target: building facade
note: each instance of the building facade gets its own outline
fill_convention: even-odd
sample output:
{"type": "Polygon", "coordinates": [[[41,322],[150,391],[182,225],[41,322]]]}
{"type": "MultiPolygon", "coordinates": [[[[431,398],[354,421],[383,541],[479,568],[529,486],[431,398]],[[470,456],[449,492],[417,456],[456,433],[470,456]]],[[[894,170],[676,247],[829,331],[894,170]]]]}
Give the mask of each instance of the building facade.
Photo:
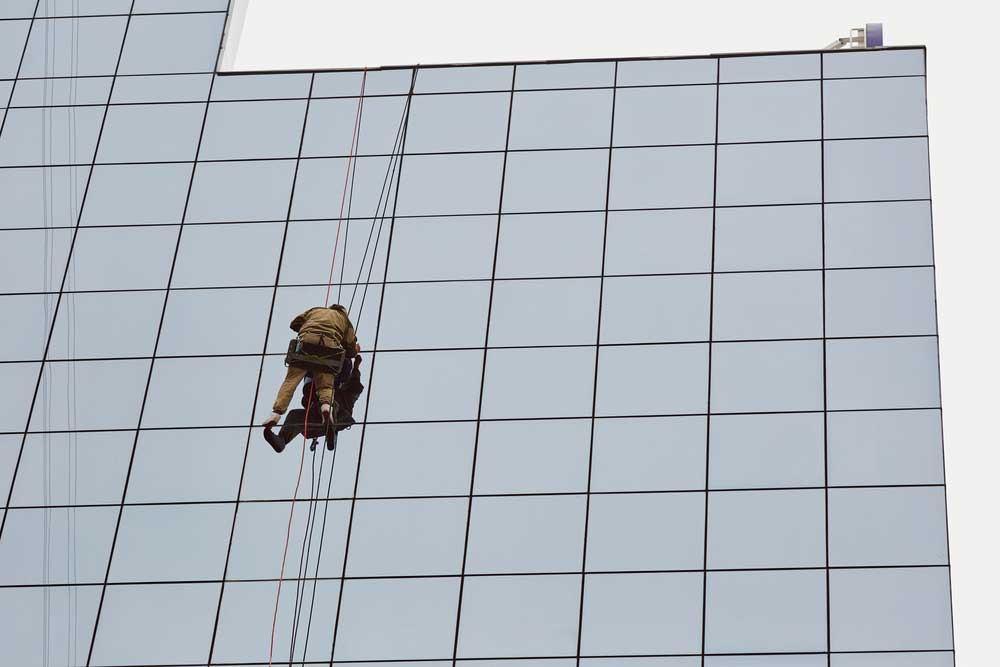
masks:
{"type": "Polygon", "coordinates": [[[0,538],[0,663],[15,665],[172,666],[292,664],[501,667],[913,667],[951,667],[953,655],[937,349],[923,48],[257,74],[215,74],[226,17],[224,0],[11,1],[0,6],[0,309],[0,485],[5,503],[0,538]],[[364,394],[334,453],[297,442],[277,456],[258,429],[280,380],[292,316],[327,301],[349,304],[363,350],[364,394]]]}

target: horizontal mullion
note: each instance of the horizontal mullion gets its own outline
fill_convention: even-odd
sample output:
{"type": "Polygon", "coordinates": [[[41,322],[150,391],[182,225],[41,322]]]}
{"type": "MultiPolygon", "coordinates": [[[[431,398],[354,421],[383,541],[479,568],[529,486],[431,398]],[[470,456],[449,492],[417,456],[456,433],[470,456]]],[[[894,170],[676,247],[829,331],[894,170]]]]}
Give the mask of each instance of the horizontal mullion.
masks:
{"type": "Polygon", "coordinates": [[[9,505],[4,509],[11,510],[67,509],[90,509],[128,507],[146,507],[244,505],[327,502],[437,500],[480,498],[510,498],[608,496],[700,494],[796,491],[821,491],[825,489],[879,489],[946,488],[945,483],[901,483],[897,484],[865,484],[752,487],[720,487],[672,489],[608,490],[600,491],[545,491],[459,494],[368,495],[346,496],[321,496],[310,498],[243,498],[239,499],[134,501],[122,503],[90,503],[35,505],[9,505]]]}
{"type": "MultiPolygon", "coordinates": [[[[354,426],[369,425],[445,424],[489,422],[590,420],[595,418],[591,413],[562,416],[522,416],[483,418],[478,420],[474,417],[462,418],[415,420],[364,420],[356,422],[354,426]]],[[[694,417],[808,414],[823,414],[824,410],[765,410],[763,411],[668,413],[644,414],[597,415],[596,419],[647,419],[677,417],[694,417]]],[[[137,428],[127,427],[68,429],[48,429],[5,431],[0,431],[0,435],[20,435],[83,433],[134,432],[137,428]]],[[[193,426],[175,426],[141,427],[138,431],[174,431],[220,429],[253,429],[260,428],[260,424],[254,423],[242,424],[213,424],[193,426]]],[[[914,406],[912,407],[886,407],[835,409],[827,409],[827,413],[901,412],[933,410],[941,412],[941,406],[914,406]]]]}

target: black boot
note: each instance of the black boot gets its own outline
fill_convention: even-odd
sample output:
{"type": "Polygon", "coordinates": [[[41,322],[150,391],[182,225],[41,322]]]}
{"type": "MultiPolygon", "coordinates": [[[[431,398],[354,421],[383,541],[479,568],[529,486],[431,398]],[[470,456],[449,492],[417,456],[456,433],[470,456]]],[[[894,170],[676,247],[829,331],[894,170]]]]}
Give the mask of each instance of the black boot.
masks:
{"type": "Polygon", "coordinates": [[[264,437],[265,439],[275,452],[280,454],[286,446],[284,441],[268,427],[264,429],[264,437]]]}

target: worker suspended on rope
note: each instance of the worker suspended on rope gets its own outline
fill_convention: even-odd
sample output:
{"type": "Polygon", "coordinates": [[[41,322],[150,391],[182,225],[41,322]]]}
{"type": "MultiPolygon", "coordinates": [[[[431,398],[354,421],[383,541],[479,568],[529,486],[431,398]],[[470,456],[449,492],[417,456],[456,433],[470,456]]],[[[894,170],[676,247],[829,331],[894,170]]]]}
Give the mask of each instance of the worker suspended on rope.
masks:
{"type": "MultiPolygon", "coordinates": [[[[348,417],[360,392],[360,375],[356,368],[360,363],[359,349],[354,328],[344,307],[338,303],[327,307],[314,307],[294,318],[289,327],[299,335],[290,341],[285,360],[287,367],[286,376],[279,389],[269,417],[264,421],[265,437],[274,449],[280,453],[287,441],[281,442],[279,448],[269,435],[278,441],[280,437],[270,432],[285,412],[297,386],[301,383],[307,374],[311,374],[310,391],[314,393],[314,402],[319,404],[319,419],[328,435],[335,433],[343,421],[345,429],[352,423],[340,418],[344,411],[340,409],[331,413],[331,407],[334,402],[335,385],[341,385],[341,393],[349,407],[348,417]],[[357,382],[352,382],[357,371],[357,382]],[[349,390],[357,390],[356,396],[349,390]]],[[[301,423],[303,427],[307,423],[303,416],[301,423]]],[[[328,438],[328,447],[333,445],[328,438]]]]}

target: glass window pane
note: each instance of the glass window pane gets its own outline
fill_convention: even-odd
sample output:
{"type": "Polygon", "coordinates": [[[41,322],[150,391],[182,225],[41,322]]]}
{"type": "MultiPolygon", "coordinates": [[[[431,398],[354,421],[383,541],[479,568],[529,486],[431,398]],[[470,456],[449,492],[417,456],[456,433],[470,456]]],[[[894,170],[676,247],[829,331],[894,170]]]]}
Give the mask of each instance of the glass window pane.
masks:
{"type": "Polygon", "coordinates": [[[10,0],[0,7],[0,18],[30,18],[34,15],[36,0],[10,0]]]}
{"type": "Polygon", "coordinates": [[[259,354],[262,348],[273,290],[269,288],[252,289],[174,290],[169,297],[163,319],[158,350],[158,355],[259,354]],[[219,322],[225,322],[226,334],[219,336],[219,322]]]}
{"type": "MultiPolygon", "coordinates": [[[[295,584],[287,581],[282,587],[277,614],[274,618],[276,583],[269,582],[227,582],[224,589],[213,656],[213,661],[241,664],[255,664],[266,665],[271,651],[271,627],[275,626],[273,652],[273,664],[288,663],[293,624],[297,623],[296,659],[301,659],[304,648],[308,660],[313,664],[329,661],[334,628],[337,609],[340,581],[320,581],[315,583],[315,605],[312,609],[314,621],[309,625],[309,607],[304,605],[297,616],[295,584]],[[304,639],[308,634],[309,640],[307,648],[304,639]]],[[[311,603],[314,589],[311,583],[305,587],[311,603]]]]}
{"type": "Polygon", "coordinates": [[[227,554],[229,533],[235,507],[228,504],[199,504],[191,505],[134,506],[124,508],[109,577],[112,582],[216,580],[221,578],[227,554]]]}
{"type": "MultiPolygon", "coordinates": [[[[0,228],[22,228],[74,226],[79,212],[79,204],[82,199],[89,171],[89,167],[53,167],[49,168],[18,168],[4,169],[0,181],[0,199],[4,202],[5,214],[0,221],[0,228]],[[49,201],[62,203],[61,205],[49,206],[49,201]]],[[[11,283],[4,282],[5,287],[11,283]]],[[[37,253],[30,257],[38,257],[37,253]]]]}
{"type": "Polygon", "coordinates": [[[577,417],[591,414],[593,390],[594,347],[575,348],[492,349],[487,355],[481,415],[485,418],[577,417]]]}
{"type": "Polygon", "coordinates": [[[929,197],[928,143],[926,138],[899,138],[874,140],[828,141],[825,145],[825,160],[826,201],[860,201],[902,199],[925,199],[929,197]]]}
{"type": "Polygon", "coordinates": [[[529,89],[595,87],[608,87],[614,85],[614,76],[615,62],[577,62],[575,63],[563,63],[520,65],[516,67],[515,87],[520,90],[529,89]]]}
{"type": "Polygon", "coordinates": [[[285,220],[288,212],[295,162],[290,160],[201,163],[196,168],[186,220],[194,222],[269,220],[285,220]]]}
{"type": "Polygon", "coordinates": [[[427,579],[396,579],[348,580],[344,585],[342,608],[335,647],[334,660],[378,660],[431,658],[450,655],[453,650],[459,586],[459,578],[431,578],[427,579]]]}
{"type": "Polygon", "coordinates": [[[48,351],[48,359],[94,358],[148,356],[152,354],[162,311],[164,292],[119,292],[73,293],[63,295],[48,351]]]}
{"type": "Polygon", "coordinates": [[[771,411],[802,411],[823,409],[823,364],[822,343],[818,341],[783,341],[777,342],[726,343],[713,345],[711,404],[713,413],[771,411]]]}
{"type": "Polygon", "coordinates": [[[618,209],[638,208],[711,206],[713,202],[714,147],[696,146],[692,147],[642,148],[616,149],[612,151],[611,179],[609,208],[618,209]]]}
{"type": "MultiPolygon", "coordinates": [[[[392,232],[392,255],[387,279],[394,281],[413,280],[447,280],[489,278],[497,233],[497,216],[395,219],[392,232]],[[461,248],[461,252],[455,252],[455,248],[461,248]]],[[[352,233],[351,242],[360,253],[367,239],[364,235],[352,233]]],[[[372,276],[381,275],[376,270],[372,276]]]]}
{"type": "Polygon", "coordinates": [[[3,365],[4,372],[0,378],[0,394],[6,398],[0,405],[0,423],[13,425],[4,430],[12,431],[19,428],[27,421],[29,411],[41,364],[36,362],[30,363],[9,363],[3,365]]]}
{"type": "Polygon", "coordinates": [[[207,99],[214,75],[210,74],[191,74],[187,75],[161,75],[120,77],[116,79],[112,96],[112,103],[143,103],[177,101],[203,101],[207,99]]]}
{"type": "Polygon", "coordinates": [[[821,337],[823,333],[823,277],[820,271],[803,272],[737,273],[716,275],[713,298],[713,339],[718,340],[735,340],[821,337]]]}
{"type": "Polygon", "coordinates": [[[579,571],[582,563],[586,499],[583,495],[543,496],[476,498],[472,502],[468,541],[467,572],[493,574],[579,571]]]}
{"type": "Polygon", "coordinates": [[[173,72],[182,73],[210,72],[214,69],[225,19],[225,13],[211,14],[189,14],[169,16],[156,15],[134,16],[130,22],[119,69],[119,74],[140,74],[173,72]],[[177,48],[177,44],[185,44],[186,48],[177,48]]]}
{"type": "Polygon", "coordinates": [[[184,227],[177,253],[173,282],[174,287],[235,286],[244,285],[273,285],[284,228],[284,223],[254,224],[193,225],[184,227]]]}
{"type": "Polygon", "coordinates": [[[622,61],[618,63],[617,78],[617,86],[669,85],[680,84],[715,83],[717,76],[717,58],[679,58],[675,59],[622,61]]]}
{"type": "Polygon", "coordinates": [[[716,91],[714,86],[680,86],[619,89],[615,101],[615,117],[614,142],[616,146],[646,146],[664,144],[714,143],[715,135],[716,91]]]}
{"type": "MultiPolygon", "coordinates": [[[[344,158],[302,160],[299,164],[292,210],[292,219],[339,219],[341,215],[357,218],[393,218],[393,210],[401,214],[401,210],[396,207],[395,190],[397,182],[398,160],[388,157],[362,157],[351,160],[352,168],[349,183],[353,183],[353,191],[349,186],[345,197],[344,185],[348,159],[344,158]]],[[[386,222],[386,234],[389,226],[386,222]]]]}
{"type": "MultiPolygon", "coordinates": [[[[314,75],[313,97],[332,97],[358,95],[361,89],[362,73],[354,70],[354,72],[319,72],[314,75]]],[[[367,72],[365,94],[370,96],[381,95],[405,95],[409,91],[414,70],[408,69],[388,69],[367,72]]]]}
{"type": "Polygon", "coordinates": [[[598,495],[591,498],[588,520],[587,545],[587,571],[701,569],[703,562],[705,494],[701,492],[686,493],[620,494],[598,495]],[[659,530],[657,526],[669,526],[669,530],[659,530]]]}
{"type": "Polygon", "coordinates": [[[600,274],[605,214],[599,213],[567,214],[552,213],[532,215],[502,215],[500,226],[496,273],[498,278],[517,278],[559,276],[595,276],[600,274]],[[567,239],[572,239],[572,243],[566,243],[567,239]]]}
{"type": "Polygon", "coordinates": [[[882,565],[947,565],[948,559],[947,530],[945,512],[945,496],[943,487],[903,487],[868,489],[832,489],[829,493],[829,518],[830,564],[836,566],[882,565]]]}
{"type": "Polygon", "coordinates": [[[33,166],[54,164],[86,164],[92,160],[96,146],[103,113],[103,107],[67,107],[11,109],[7,111],[5,128],[0,141],[0,165],[33,166]]]}
{"type": "Polygon", "coordinates": [[[828,414],[829,480],[830,485],[921,484],[944,484],[941,418],[940,410],[905,410],[903,411],[840,412],[828,414]]]}
{"type": "Polygon", "coordinates": [[[204,160],[219,159],[280,158],[295,157],[298,152],[306,105],[305,100],[284,101],[220,102],[209,104],[199,157],[204,160]]]}
{"type": "Polygon", "coordinates": [[[829,271],[826,278],[827,330],[828,336],[907,335],[936,334],[936,315],[933,268],[901,269],[829,271]]]}
{"type": "MultiPolygon", "coordinates": [[[[390,424],[368,425],[365,429],[365,445],[357,494],[363,496],[466,495],[469,491],[476,432],[476,425],[472,423],[432,423],[428,424],[390,424]]],[[[479,458],[483,456],[483,446],[479,444],[479,458]]]]}
{"type": "Polygon", "coordinates": [[[448,499],[435,498],[431,499],[382,500],[360,500],[355,504],[351,526],[351,538],[348,556],[347,576],[367,577],[425,575],[457,575],[461,571],[468,503],[464,498],[448,499]]]}
{"type": "Polygon", "coordinates": [[[403,160],[399,195],[395,210],[397,215],[432,215],[496,213],[498,209],[501,180],[502,154],[489,154],[408,156],[403,160]]]}
{"type": "Polygon", "coordinates": [[[710,488],[734,488],[814,486],[824,486],[824,421],[822,413],[804,414],[719,415],[711,417],[711,458],[709,472],[710,488]]]}
{"type": "Polygon", "coordinates": [[[534,576],[473,577],[465,581],[458,641],[458,656],[463,658],[508,656],[567,655],[576,651],[579,617],[580,593],[580,575],[534,576]]]}
{"type": "Polygon", "coordinates": [[[848,138],[902,135],[919,135],[927,133],[927,113],[924,77],[900,78],[840,80],[824,82],[824,130],[826,138],[848,138]]]}
{"type": "Polygon", "coordinates": [[[474,94],[424,95],[412,98],[406,133],[406,152],[411,153],[454,151],[501,150],[505,147],[510,96],[506,93],[474,94]]]}
{"type": "Polygon", "coordinates": [[[80,507],[70,509],[64,508],[10,509],[6,511],[4,539],[0,545],[0,584],[9,585],[84,583],[99,583],[103,581],[118,513],[118,507],[80,507]],[[67,568],[67,555],[72,547],[75,558],[71,568],[67,568]]]}
{"type": "Polygon", "coordinates": [[[704,344],[670,344],[666,345],[602,347],[598,376],[597,414],[604,416],[685,414],[704,413],[706,408],[708,371],[708,346],[704,344]]]}
{"type": "MultiPolygon", "coordinates": [[[[717,203],[722,206],[773,204],[810,203],[821,200],[821,176],[820,145],[817,141],[816,142],[786,143],[727,145],[718,147],[718,188],[717,203]]],[[[827,156],[827,179],[830,184],[829,167],[831,159],[827,156]]],[[[826,196],[830,198],[829,188],[826,196]]]]}
{"type": "Polygon", "coordinates": [[[705,463],[706,419],[699,417],[640,418],[634,419],[598,419],[595,423],[591,490],[597,492],[628,491],[681,490],[701,489],[705,488],[705,463]]]}
{"type": "MultiPolygon", "coordinates": [[[[291,502],[278,502],[241,502],[237,512],[227,576],[231,579],[278,579],[284,551],[284,540],[275,538],[287,532],[291,502]]],[[[326,513],[326,529],[322,561],[316,577],[341,577],[351,502],[342,500],[318,503],[313,508],[321,514],[326,513]]],[[[310,502],[296,501],[292,520],[291,535],[305,536],[310,517],[310,502]]],[[[301,537],[293,537],[285,567],[285,577],[297,577],[297,564],[290,558],[300,549],[301,537]]],[[[292,487],[287,476],[283,481],[286,488],[285,497],[291,496],[292,487]]],[[[269,608],[273,610],[276,585],[272,584],[269,608]]],[[[315,562],[309,569],[309,577],[317,573],[315,562]]],[[[299,463],[297,459],[290,473],[295,474],[299,463]]],[[[317,528],[323,531],[321,520],[317,520],[317,528]]],[[[267,448],[272,461],[275,453],[267,448]]]]}
{"type": "Polygon", "coordinates": [[[824,77],[831,78],[923,75],[926,53],[923,48],[907,50],[884,50],[832,53],[823,54],[824,77]]]}
{"type": "MultiPolygon", "coordinates": [[[[308,73],[276,74],[221,76],[216,77],[212,90],[212,100],[220,100],[306,98],[309,94],[310,82],[312,75],[308,73]]],[[[226,2],[222,0],[224,10],[226,2]]]]}
{"type": "MultiPolygon", "coordinates": [[[[590,654],[700,653],[701,647],[702,574],[688,573],[664,573],[660,574],[625,574],[587,575],[585,587],[581,651],[590,654]]],[[[612,662],[587,661],[588,665],[634,664],[616,659],[612,662]]],[[[662,667],[689,667],[684,663],[657,663],[662,667]]],[[[638,667],[646,663],[633,663],[638,667]]]]}
{"type": "Polygon", "coordinates": [[[805,654],[789,654],[782,655],[706,656],[705,667],[828,667],[828,659],[827,655],[805,654]]]}
{"type": "Polygon", "coordinates": [[[832,667],[954,667],[954,653],[941,651],[943,652],[927,652],[913,653],[899,652],[895,653],[843,654],[833,654],[831,663],[832,667]]]}
{"type": "Polygon", "coordinates": [[[826,221],[825,253],[827,268],[846,267],[909,265],[929,265],[933,263],[930,203],[925,201],[826,205],[826,221]]]}
{"type": "Polygon", "coordinates": [[[107,588],[100,621],[93,648],[93,661],[100,664],[136,664],[148,661],[159,663],[190,663],[202,660],[208,654],[219,596],[219,584],[174,584],[166,585],[113,586],[107,588]],[[163,632],[164,628],[170,628],[170,632],[163,632]]]}
{"type": "Polygon", "coordinates": [[[596,342],[600,281],[596,279],[554,279],[548,280],[502,281],[494,285],[490,327],[489,345],[494,346],[590,344],[596,342]]]}
{"type": "MultiPolygon", "coordinates": [[[[822,211],[819,205],[806,206],[788,206],[732,208],[716,209],[715,267],[716,271],[742,271],[823,268],[823,252],[822,211]]],[[[829,207],[827,207],[828,235],[826,239],[826,257],[828,267],[830,262],[829,207]]]]}
{"type": "Polygon", "coordinates": [[[608,214],[606,247],[605,252],[605,275],[622,274],[706,272],[711,270],[712,254],[713,219],[711,210],[678,210],[674,211],[650,211],[616,212],[608,214]]]}
{"type": "Polygon", "coordinates": [[[379,349],[417,349],[463,347],[478,347],[484,344],[490,293],[490,283],[484,281],[474,282],[387,284],[382,299],[381,318],[378,343],[379,349]]]}
{"type": "Polygon", "coordinates": [[[83,6],[70,0],[48,0],[44,3],[38,3],[37,16],[83,16],[91,14],[129,14],[131,4],[130,0],[91,0],[83,6]]]}
{"type": "Polygon", "coordinates": [[[844,340],[830,340],[827,345],[827,384],[829,395],[828,407],[833,410],[850,409],[920,408],[940,406],[940,391],[937,352],[937,339],[933,337],[844,340]]]}
{"type": "Polygon", "coordinates": [[[246,424],[250,416],[260,363],[259,359],[252,357],[221,357],[217,358],[190,358],[158,359],[152,373],[142,425],[146,427],[192,426],[233,426],[246,424]]]}
{"type": "Polygon", "coordinates": [[[18,79],[14,95],[10,107],[98,104],[103,105],[107,102],[113,81],[113,77],[76,78],[78,77],[59,79],[18,79]]]}
{"type": "Polygon", "coordinates": [[[56,307],[56,295],[34,294],[32,295],[8,295],[0,296],[0,312],[4,312],[5,321],[18,324],[14,326],[7,326],[0,330],[0,360],[6,361],[17,360],[42,360],[52,323],[52,317],[56,307]]]}
{"type": "Polygon", "coordinates": [[[405,352],[382,352],[374,362],[374,374],[369,391],[373,391],[369,419],[376,421],[454,419],[474,419],[477,412],[483,355],[481,350],[405,352]]]}
{"type": "Polygon", "coordinates": [[[791,54],[789,55],[772,55],[748,57],[734,57],[720,58],[720,81],[725,83],[744,81],[769,81],[799,79],[814,79],[820,77],[820,54],[791,54]]]}
{"type": "Polygon", "coordinates": [[[420,69],[416,80],[415,93],[443,92],[464,92],[482,90],[505,90],[511,88],[513,79],[513,66],[479,66],[457,67],[446,67],[433,67],[420,69]]]}
{"type": "Polygon", "coordinates": [[[586,492],[587,484],[591,421],[578,420],[539,420],[483,422],[479,424],[479,435],[476,460],[475,494],[554,493],[586,492]],[[525,462],[530,460],[531,464],[526,467],[525,462]]]}
{"type": "Polygon", "coordinates": [[[12,78],[16,76],[21,56],[31,24],[30,20],[0,21],[0,78],[12,78]]]}
{"type": "MultiPolygon", "coordinates": [[[[295,336],[289,326],[292,319],[309,308],[323,305],[327,285],[321,283],[316,286],[279,288],[276,295],[267,342],[267,353],[280,355],[282,360],[286,352],[289,340],[295,336]]],[[[382,289],[382,284],[373,284],[368,286],[360,285],[355,293],[354,285],[345,285],[341,291],[337,285],[330,289],[330,301],[342,301],[344,306],[349,308],[349,316],[354,326],[363,352],[369,352],[373,347],[379,311],[379,305],[382,289]]]]}
{"type": "Polygon", "coordinates": [[[235,500],[238,489],[243,457],[247,441],[247,432],[242,429],[184,429],[180,430],[140,431],[136,448],[127,500],[133,503],[175,501],[206,501],[235,500]]]}
{"type": "Polygon", "coordinates": [[[613,90],[572,90],[558,91],[519,92],[514,95],[510,124],[509,148],[514,149],[571,148],[598,146],[608,146],[610,139],[613,90]]]}
{"type": "MultiPolygon", "coordinates": [[[[333,99],[316,99],[317,93],[314,88],[314,96],[309,105],[303,149],[303,156],[346,156],[350,154],[355,122],[358,111],[358,100],[356,96],[360,90],[360,85],[350,92],[356,97],[333,99]]],[[[401,96],[379,97],[366,96],[362,108],[358,143],[354,150],[354,155],[391,154],[400,150],[396,143],[398,134],[405,118],[406,98],[401,96]]],[[[410,148],[408,130],[407,147],[410,148]]]]}
{"type": "Polygon", "coordinates": [[[830,615],[831,649],[838,651],[948,649],[952,647],[952,631],[949,576],[947,567],[931,568],[849,569],[830,571],[830,615]]]}
{"type": "Polygon", "coordinates": [[[75,505],[110,503],[117,504],[121,501],[126,472],[135,436],[134,432],[107,432],[103,433],[73,433],[33,434],[26,437],[10,506],[75,505]]]}
{"type": "Polygon", "coordinates": [[[91,179],[81,220],[81,225],[123,225],[181,223],[193,166],[189,164],[132,164],[128,165],[103,165],[95,167],[91,179]]]}
{"type": "Polygon", "coordinates": [[[826,596],[826,575],[824,570],[803,570],[798,571],[746,572],[714,572],[708,574],[707,593],[705,651],[715,653],[810,651],[825,651],[827,639],[826,596]]]}
{"type": "MultiPolygon", "coordinates": [[[[126,17],[122,16],[49,19],[34,21],[19,76],[24,77],[109,75],[114,74],[126,24],[126,17]]],[[[44,10],[40,10],[39,16],[44,15],[44,10]]],[[[45,7],[45,3],[40,3],[40,7],[45,7]]],[[[81,14],[77,11],[68,13],[81,14]]]]}
{"type": "Polygon", "coordinates": [[[629,343],[699,341],[707,339],[709,318],[710,288],[710,276],[673,276],[608,278],[604,280],[601,313],[601,343],[629,343]]]}
{"type": "MultiPolygon", "coordinates": [[[[358,290],[363,289],[365,281],[382,281],[385,271],[385,260],[389,244],[390,226],[395,239],[395,228],[401,221],[360,219],[346,220],[298,221],[288,226],[282,260],[279,284],[318,285],[310,293],[324,295],[330,278],[331,262],[334,266],[333,280],[338,300],[348,301],[353,297],[362,298],[358,290]],[[339,239],[337,235],[338,225],[341,229],[339,239]],[[362,283],[356,290],[354,283],[362,283]],[[333,258],[335,246],[337,257],[333,258]]],[[[381,287],[371,286],[369,296],[374,292],[380,292],[381,287]]],[[[393,259],[396,259],[396,243],[393,243],[393,259]]]]}
{"type": "Polygon", "coordinates": [[[0,613],[9,620],[0,629],[0,640],[3,644],[5,654],[13,664],[24,665],[38,664],[41,646],[47,646],[47,655],[53,664],[85,664],[90,640],[80,641],[91,636],[101,594],[101,586],[80,586],[56,588],[0,588],[0,613]],[[38,621],[44,617],[50,620],[46,625],[38,621]]]}
{"type": "Polygon", "coordinates": [[[39,391],[41,397],[48,391],[53,396],[67,396],[67,386],[72,389],[67,399],[76,409],[68,411],[62,399],[45,404],[38,401],[32,414],[30,430],[100,429],[136,428],[150,364],[150,360],[116,360],[109,361],[47,362],[39,391]]]}
{"type": "Polygon", "coordinates": [[[77,234],[73,257],[76,266],[74,283],[77,290],[128,289],[161,289],[167,286],[179,228],[174,226],[160,227],[81,228],[77,234]]]}
{"type": "Polygon", "coordinates": [[[718,142],[733,142],[820,139],[821,135],[820,89],[818,80],[810,82],[745,84],[721,86],[719,94],[719,119],[718,142]]]}
{"type": "Polygon", "coordinates": [[[605,208],[607,182],[608,154],[607,150],[567,150],[512,153],[508,155],[504,183],[503,212],[532,212],[601,210],[605,208]]]}
{"type": "Polygon", "coordinates": [[[803,567],[824,567],[826,557],[825,502],[823,490],[783,490],[779,491],[741,491],[711,492],[709,496],[708,515],[708,567],[714,569],[803,567]]]}

